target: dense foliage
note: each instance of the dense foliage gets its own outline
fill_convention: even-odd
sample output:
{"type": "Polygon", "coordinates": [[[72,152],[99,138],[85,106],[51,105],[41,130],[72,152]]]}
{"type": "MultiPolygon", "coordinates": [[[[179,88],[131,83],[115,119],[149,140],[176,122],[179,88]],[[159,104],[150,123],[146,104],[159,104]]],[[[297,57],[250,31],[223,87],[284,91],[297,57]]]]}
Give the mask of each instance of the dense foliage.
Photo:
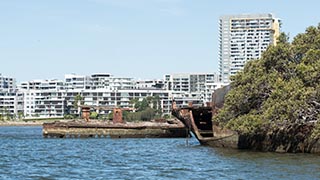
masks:
{"type": "Polygon", "coordinates": [[[139,99],[132,99],[130,102],[130,104],[137,110],[134,112],[123,112],[123,119],[127,121],[149,121],[155,118],[160,118],[161,116],[161,110],[160,97],[158,96],[147,96],[149,97],[143,98],[140,102],[139,99]]]}
{"type": "MultiPolygon", "coordinates": [[[[224,106],[219,113],[214,119],[229,128],[244,133],[250,133],[258,131],[263,127],[276,127],[280,125],[291,123],[302,123],[319,120],[320,96],[320,26],[316,27],[310,27],[306,29],[305,33],[298,34],[290,44],[288,37],[282,33],[279,38],[276,46],[271,45],[263,54],[261,59],[249,61],[243,70],[232,77],[231,90],[226,97],[224,106]]],[[[315,136],[319,136],[318,132],[315,136]]]]}

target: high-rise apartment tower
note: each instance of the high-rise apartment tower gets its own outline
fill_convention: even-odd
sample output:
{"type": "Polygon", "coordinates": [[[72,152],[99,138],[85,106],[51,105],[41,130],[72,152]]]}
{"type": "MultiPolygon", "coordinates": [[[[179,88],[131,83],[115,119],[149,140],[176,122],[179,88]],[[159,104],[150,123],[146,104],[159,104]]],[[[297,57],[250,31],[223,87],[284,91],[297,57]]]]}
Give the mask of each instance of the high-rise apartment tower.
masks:
{"type": "Polygon", "coordinates": [[[280,31],[280,21],[271,14],[243,14],[241,15],[231,15],[221,16],[219,22],[219,41],[220,45],[219,60],[219,75],[221,82],[226,83],[230,83],[230,76],[236,74],[240,70],[242,70],[246,62],[250,60],[259,59],[264,51],[265,51],[270,44],[276,45],[276,40],[279,35],[280,31]]]}

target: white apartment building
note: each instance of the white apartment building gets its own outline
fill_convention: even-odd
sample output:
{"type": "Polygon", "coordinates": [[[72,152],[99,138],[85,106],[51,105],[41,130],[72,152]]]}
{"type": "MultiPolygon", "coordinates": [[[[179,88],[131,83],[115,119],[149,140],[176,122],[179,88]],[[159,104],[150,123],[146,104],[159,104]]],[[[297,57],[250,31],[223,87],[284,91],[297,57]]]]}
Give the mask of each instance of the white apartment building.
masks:
{"type": "Polygon", "coordinates": [[[18,93],[17,91],[16,82],[15,78],[2,76],[1,72],[0,75],[0,112],[1,118],[13,118],[23,111],[23,99],[22,94],[18,93]]]}
{"type": "Polygon", "coordinates": [[[128,89],[134,89],[134,82],[133,78],[121,77],[115,77],[108,73],[95,73],[90,76],[84,75],[69,74],[65,75],[65,88],[70,90],[75,89],[107,89],[111,90],[128,89]]]}
{"type": "Polygon", "coordinates": [[[91,75],[92,87],[91,89],[110,89],[110,79],[112,76],[111,74],[107,73],[96,73],[91,75]]]}
{"type": "MultiPolygon", "coordinates": [[[[44,117],[62,117],[66,114],[71,114],[78,115],[78,109],[74,107],[75,97],[79,94],[82,98],[82,104],[91,106],[110,107],[131,107],[130,100],[137,98],[140,100],[149,96],[159,96],[161,103],[161,108],[164,112],[164,114],[170,114],[171,103],[169,103],[169,92],[162,89],[135,89],[133,78],[123,78],[113,77],[110,75],[101,73],[93,75],[89,78],[89,76],[71,75],[72,76],[66,75],[66,83],[58,80],[35,80],[21,83],[20,87],[20,91],[23,96],[23,110],[25,118],[44,117]]],[[[108,111],[101,110],[99,113],[104,114],[110,113],[108,111]]]]}
{"type": "Polygon", "coordinates": [[[156,79],[158,80],[141,80],[135,81],[135,89],[164,89],[164,81],[160,79],[156,79]]]}
{"type": "Polygon", "coordinates": [[[9,116],[12,118],[15,116],[19,116],[17,115],[21,112],[23,112],[23,101],[22,94],[20,94],[16,92],[0,92],[0,114],[3,116],[9,116]]]}
{"type": "Polygon", "coordinates": [[[58,80],[55,79],[51,80],[35,80],[26,82],[22,82],[18,87],[20,88],[18,89],[33,90],[55,90],[64,89],[65,87],[64,82],[62,80],[58,80]]]}
{"type": "Polygon", "coordinates": [[[111,77],[110,80],[110,89],[113,90],[130,89],[134,89],[135,83],[133,78],[121,77],[111,77]]]}
{"type": "MultiPolygon", "coordinates": [[[[114,77],[110,74],[106,73],[97,73],[89,76],[70,74],[72,75],[65,75],[65,81],[57,80],[35,80],[26,82],[22,82],[19,86],[19,99],[10,97],[9,100],[13,100],[16,106],[20,102],[20,108],[26,118],[45,117],[62,117],[67,114],[71,114],[75,115],[79,114],[79,109],[75,107],[75,98],[79,95],[82,97],[81,104],[97,107],[96,111],[103,115],[107,115],[111,110],[106,109],[116,107],[132,107],[131,100],[136,99],[142,100],[149,96],[158,96],[161,110],[163,114],[170,114],[172,101],[174,99],[178,106],[187,106],[189,102],[201,106],[206,102],[210,102],[212,93],[215,89],[223,85],[218,83],[218,75],[213,73],[181,74],[166,75],[164,80],[152,80],[136,81],[132,78],[114,77]]],[[[15,107],[11,113],[15,113],[19,110],[15,107]]]]}
{"type": "MultiPolygon", "coordinates": [[[[82,103],[85,105],[100,107],[123,107],[121,108],[131,107],[130,101],[136,98],[140,100],[149,96],[159,96],[161,107],[164,114],[169,114],[171,107],[171,102],[169,99],[169,92],[161,89],[152,89],[148,90],[134,89],[110,90],[104,89],[96,89],[94,90],[82,90],[84,91],[76,90],[65,90],[64,94],[64,98],[66,103],[66,107],[67,113],[73,114],[77,114],[78,110],[73,107],[74,101],[76,96],[79,95],[84,98],[83,99],[82,103]]],[[[110,110],[99,110],[99,114],[108,114],[110,110]]]]}
{"type": "Polygon", "coordinates": [[[214,90],[222,86],[224,84],[219,83],[218,79],[218,75],[215,73],[186,73],[182,74],[169,74],[164,76],[164,79],[165,89],[174,92],[173,94],[175,94],[179,91],[181,95],[183,94],[187,94],[191,97],[196,99],[200,99],[203,103],[211,101],[212,97],[211,97],[214,90]]]}
{"type": "Polygon", "coordinates": [[[221,16],[219,22],[219,74],[221,82],[226,83],[230,83],[230,76],[235,75],[239,71],[243,69],[246,62],[250,60],[259,59],[264,51],[266,50],[269,45],[276,45],[276,40],[279,35],[280,31],[280,20],[276,18],[271,14],[241,14],[239,15],[229,15],[221,16]]]}
{"type": "Polygon", "coordinates": [[[3,76],[0,72],[0,91],[6,91],[15,90],[16,88],[16,82],[15,78],[9,77],[7,77],[3,76]]]}
{"type": "Polygon", "coordinates": [[[79,75],[73,74],[66,74],[65,77],[65,88],[68,89],[90,89],[92,86],[92,82],[90,76],[79,75]]]}

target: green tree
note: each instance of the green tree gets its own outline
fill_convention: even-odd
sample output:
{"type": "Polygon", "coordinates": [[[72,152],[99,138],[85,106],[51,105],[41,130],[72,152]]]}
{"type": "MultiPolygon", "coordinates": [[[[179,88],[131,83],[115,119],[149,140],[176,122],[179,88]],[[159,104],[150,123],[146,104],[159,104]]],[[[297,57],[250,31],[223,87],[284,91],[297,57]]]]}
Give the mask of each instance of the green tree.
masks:
{"type": "Polygon", "coordinates": [[[259,60],[253,60],[247,63],[244,69],[232,77],[231,90],[226,97],[224,106],[213,120],[220,122],[220,124],[243,133],[250,133],[259,131],[263,127],[272,127],[281,124],[300,122],[302,123],[310,121],[318,121],[320,110],[320,26],[316,27],[310,27],[306,29],[305,33],[298,34],[294,39],[292,43],[288,42],[288,37],[282,33],[276,46],[270,45],[259,60]]]}
{"type": "Polygon", "coordinates": [[[141,120],[144,121],[148,121],[153,119],[156,117],[160,117],[161,115],[161,106],[160,97],[158,96],[148,96],[140,101],[137,98],[130,100],[130,104],[136,109],[136,112],[126,113],[125,111],[123,114],[123,118],[128,121],[137,121],[141,120]]]}
{"type": "Polygon", "coordinates": [[[18,112],[18,119],[21,120],[24,118],[24,113],[22,112],[18,112]]]}
{"type": "Polygon", "coordinates": [[[107,118],[110,120],[114,119],[113,118],[113,112],[112,111],[108,114],[107,118]]]}
{"type": "Polygon", "coordinates": [[[75,116],[71,114],[65,114],[64,117],[64,119],[75,119],[75,116]]]}
{"type": "Polygon", "coordinates": [[[156,96],[153,96],[152,99],[152,107],[155,111],[158,116],[161,116],[162,115],[161,104],[160,98],[157,94],[156,96]]]}
{"type": "Polygon", "coordinates": [[[155,110],[149,107],[147,108],[143,111],[141,113],[141,120],[144,121],[148,121],[152,120],[155,116],[156,112],[155,114],[155,110]]]}
{"type": "Polygon", "coordinates": [[[129,103],[132,107],[135,107],[135,104],[139,102],[139,99],[138,98],[134,98],[130,100],[129,103]]]}
{"type": "Polygon", "coordinates": [[[97,112],[93,111],[94,112],[90,112],[90,119],[98,119],[99,114],[97,112]]]}
{"type": "Polygon", "coordinates": [[[145,98],[141,101],[136,102],[136,103],[134,107],[136,109],[138,110],[136,111],[142,111],[146,109],[148,106],[149,108],[149,104],[147,99],[145,98]]]}
{"type": "Polygon", "coordinates": [[[78,108],[79,105],[83,105],[84,104],[83,97],[79,94],[78,94],[74,97],[74,101],[73,104],[74,108],[78,108]]]}
{"type": "Polygon", "coordinates": [[[7,120],[11,120],[11,114],[9,110],[8,111],[7,107],[4,108],[5,119],[7,120]]]}

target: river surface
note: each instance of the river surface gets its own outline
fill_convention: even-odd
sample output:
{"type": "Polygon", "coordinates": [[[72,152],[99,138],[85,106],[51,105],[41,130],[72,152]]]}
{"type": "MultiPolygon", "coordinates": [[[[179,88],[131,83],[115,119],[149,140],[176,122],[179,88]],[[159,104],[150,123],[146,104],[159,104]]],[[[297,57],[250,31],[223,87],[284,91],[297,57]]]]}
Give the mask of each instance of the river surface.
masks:
{"type": "Polygon", "coordinates": [[[164,139],[111,139],[107,138],[103,139],[46,139],[42,137],[42,127],[0,127],[0,180],[10,179],[14,180],[19,179],[57,180],[76,179],[126,179],[130,180],[135,179],[204,179],[294,179],[303,180],[320,179],[320,155],[304,154],[288,154],[268,153],[221,149],[216,149],[208,147],[200,146],[196,139],[191,138],[187,147],[185,138],[164,139]]]}

